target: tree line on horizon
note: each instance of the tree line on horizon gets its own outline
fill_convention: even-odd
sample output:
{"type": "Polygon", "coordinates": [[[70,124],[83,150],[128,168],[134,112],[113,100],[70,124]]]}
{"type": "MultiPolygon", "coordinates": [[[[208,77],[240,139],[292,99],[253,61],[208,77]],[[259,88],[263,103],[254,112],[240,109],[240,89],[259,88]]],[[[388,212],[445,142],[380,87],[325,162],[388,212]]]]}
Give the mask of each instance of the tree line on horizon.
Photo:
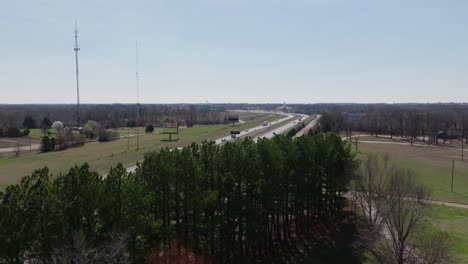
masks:
{"type": "Polygon", "coordinates": [[[357,167],[357,161],[348,143],[344,142],[336,134],[318,134],[293,139],[283,136],[260,140],[256,143],[249,139],[240,140],[219,146],[213,142],[195,143],[180,150],[164,149],[147,154],[134,173],[130,173],[120,164],[104,176],[90,170],[88,165],[77,166],[62,174],[52,176],[47,168],[40,169],[22,179],[21,183],[9,186],[0,193],[0,262],[16,263],[26,260],[61,263],[78,260],[105,263],[115,262],[126,263],[157,263],[160,256],[176,247],[188,248],[192,252],[190,257],[202,262],[241,262],[252,259],[274,245],[301,235],[325,218],[336,217],[342,213],[345,202],[344,195],[357,167]]]}
{"type": "MultiPolygon", "coordinates": [[[[198,124],[218,124],[227,122],[227,115],[223,112],[213,111],[208,108],[200,107],[193,105],[158,105],[144,104],[140,105],[130,104],[120,104],[104,105],[97,104],[95,105],[82,105],[80,108],[80,118],[83,124],[88,120],[93,120],[100,123],[103,128],[146,126],[150,124],[158,125],[168,118],[182,125],[192,126],[198,124]]],[[[11,128],[21,129],[22,128],[41,128],[42,121],[46,118],[50,120],[59,120],[71,127],[76,126],[78,121],[76,105],[0,105],[0,127],[4,130],[11,128]]]]}
{"type": "Polygon", "coordinates": [[[446,143],[455,139],[462,140],[464,144],[468,144],[468,109],[458,111],[455,109],[447,108],[439,110],[423,109],[405,109],[385,108],[383,109],[374,109],[366,111],[355,112],[343,111],[331,111],[323,113],[320,122],[322,131],[339,133],[344,132],[349,140],[353,132],[364,133],[368,133],[372,135],[385,135],[391,138],[395,137],[404,138],[411,142],[418,140],[430,144],[446,143]]]}

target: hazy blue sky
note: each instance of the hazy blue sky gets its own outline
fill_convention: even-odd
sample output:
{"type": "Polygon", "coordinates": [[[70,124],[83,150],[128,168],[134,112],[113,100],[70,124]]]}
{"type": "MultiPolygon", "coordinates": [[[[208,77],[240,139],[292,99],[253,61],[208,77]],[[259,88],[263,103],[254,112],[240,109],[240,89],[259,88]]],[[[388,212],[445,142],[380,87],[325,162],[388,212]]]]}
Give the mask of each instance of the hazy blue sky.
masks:
{"type": "Polygon", "coordinates": [[[438,0],[403,1],[299,0],[156,0],[140,1],[102,0],[86,1],[16,0],[2,2],[0,8],[0,103],[74,103],[76,99],[73,29],[76,18],[79,26],[81,100],[86,103],[135,102],[135,40],[139,41],[141,103],[198,102],[281,102],[285,100],[292,103],[341,102],[468,102],[468,1],[438,0]]]}

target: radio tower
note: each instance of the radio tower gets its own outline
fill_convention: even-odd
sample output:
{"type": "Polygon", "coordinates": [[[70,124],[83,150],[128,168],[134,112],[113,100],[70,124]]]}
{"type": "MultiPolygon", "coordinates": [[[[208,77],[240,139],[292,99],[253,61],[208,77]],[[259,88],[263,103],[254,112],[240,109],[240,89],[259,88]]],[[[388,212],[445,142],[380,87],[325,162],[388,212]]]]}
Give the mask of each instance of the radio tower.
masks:
{"type": "Polygon", "coordinates": [[[79,77],[78,58],[78,51],[80,50],[78,46],[78,35],[77,24],[75,20],[75,32],[74,30],[75,36],[74,34],[75,40],[75,46],[74,50],[75,52],[76,72],[76,77],[77,97],[77,125],[79,128],[81,120],[80,119],[80,105],[79,86],[79,77]]]}
{"type": "Polygon", "coordinates": [[[138,62],[138,42],[136,42],[136,81],[137,97],[137,104],[139,104],[139,79],[138,62]]]}
{"type": "MultiPolygon", "coordinates": [[[[137,112],[135,126],[138,128],[138,123],[140,118],[139,107],[139,81],[138,62],[138,43],[136,40],[136,66],[136,80],[137,104],[137,112]]],[[[136,150],[139,150],[139,138],[138,129],[137,130],[136,134],[137,140],[137,146],[136,150]]]]}

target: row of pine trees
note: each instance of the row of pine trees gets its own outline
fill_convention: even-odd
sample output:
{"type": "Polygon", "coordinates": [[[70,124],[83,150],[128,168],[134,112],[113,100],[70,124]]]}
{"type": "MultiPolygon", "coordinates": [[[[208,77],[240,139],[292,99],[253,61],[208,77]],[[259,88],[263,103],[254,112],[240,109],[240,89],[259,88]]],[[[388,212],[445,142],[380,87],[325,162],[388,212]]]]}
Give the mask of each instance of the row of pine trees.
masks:
{"type": "Polygon", "coordinates": [[[293,139],[281,136],[256,142],[249,139],[239,140],[219,146],[211,142],[191,145],[180,150],[163,150],[147,153],[135,173],[128,173],[122,165],[112,168],[106,176],[90,171],[88,164],[72,168],[67,174],[51,175],[46,167],[22,179],[20,184],[10,186],[0,193],[0,261],[14,263],[33,258],[47,262],[62,262],[64,258],[73,262],[79,255],[83,258],[93,258],[98,262],[106,263],[106,258],[132,263],[150,262],[174,246],[188,248],[204,262],[241,262],[252,259],[276,243],[302,235],[311,226],[325,218],[335,216],[341,212],[343,205],[343,195],[356,168],[356,161],[349,146],[335,134],[318,134],[293,139]]]}

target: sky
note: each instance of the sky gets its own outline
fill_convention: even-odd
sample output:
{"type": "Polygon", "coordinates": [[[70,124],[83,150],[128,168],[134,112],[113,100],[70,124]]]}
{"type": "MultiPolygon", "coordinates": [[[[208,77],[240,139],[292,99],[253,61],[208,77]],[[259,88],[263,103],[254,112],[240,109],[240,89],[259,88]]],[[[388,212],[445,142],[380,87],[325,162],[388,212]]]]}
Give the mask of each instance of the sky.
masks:
{"type": "Polygon", "coordinates": [[[398,0],[387,1],[315,0],[83,0],[21,0],[5,1],[0,6],[0,104],[31,103],[76,103],[76,91],[74,41],[75,19],[78,23],[79,37],[80,98],[82,103],[135,103],[137,99],[136,90],[136,42],[138,42],[139,96],[141,103],[286,103],[325,103],[346,102],[369,103],[442,102],[468,102],[468,0],[398,0]]]}

